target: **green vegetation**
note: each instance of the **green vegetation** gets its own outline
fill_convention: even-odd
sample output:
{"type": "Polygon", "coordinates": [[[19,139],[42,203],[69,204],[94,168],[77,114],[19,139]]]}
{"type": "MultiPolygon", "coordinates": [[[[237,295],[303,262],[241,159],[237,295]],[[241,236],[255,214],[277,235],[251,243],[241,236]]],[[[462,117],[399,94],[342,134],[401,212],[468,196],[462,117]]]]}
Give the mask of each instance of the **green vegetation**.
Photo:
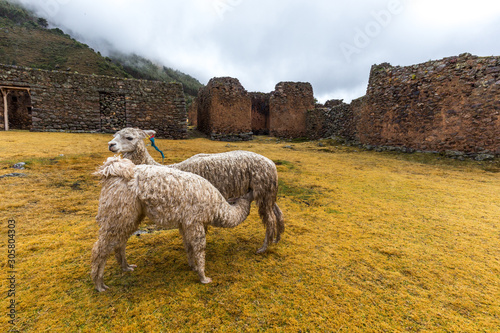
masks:
{"type": "Polygon", "coordinates": [[[48,24],[45,19],[36,17],[29,11],[17,5],[4,0],[0,0],[0,63],[50,70],[57,70],[87,74],[94,74],[121,77],[133,77],[119,66],[95,53],[89,46],[75,40],[58,28],[47,29],[48,24]]]}
{"type": "Polygon", "coordinates": [[[139,79],[158,80],[168,82],[181,82],[184,88],[184,92],[188,95],[193,96],[197,96],[198,90],[202,85],[199,81],[192,77],[179,71],[160,65],[156,64],[149,60],[135,54],[127,55],[115,52],[109,56],[113,62],[121,66],[126,72],[139,79]]]}
{"type": "MultiPolygon", "coordinates": [[[[36,25],[31,13],[30,13],[21,7],[6,0],[0,0],[0,16],[8,19],[12,22],[19,25],[27,24],[29,26],[34,26],[38,25],[38,19],[36,25]]],[[[43,21],[41,22],[43,26],[43,21]]]]}
{"type": "Polygon", "coordinates": [[[87,45],[72,38],[59,28],[48,29],[49,24],[46,19],[37,17],[29,11],[17,5],[4,0],[0,0],[0,63],[50,70],[54,70],[121,77],[154,80],[169,82],[179,82],[183,84],[185,94],[188,100],[193,96],[197,95],[198,89],[202,86],[200,82],[188,75],[176,70],[162,66],[156,65],[151,61],[136,55],[127,55],[116,53],[111,57],[103,57],[98,51],[97,53],[87,45]]]}

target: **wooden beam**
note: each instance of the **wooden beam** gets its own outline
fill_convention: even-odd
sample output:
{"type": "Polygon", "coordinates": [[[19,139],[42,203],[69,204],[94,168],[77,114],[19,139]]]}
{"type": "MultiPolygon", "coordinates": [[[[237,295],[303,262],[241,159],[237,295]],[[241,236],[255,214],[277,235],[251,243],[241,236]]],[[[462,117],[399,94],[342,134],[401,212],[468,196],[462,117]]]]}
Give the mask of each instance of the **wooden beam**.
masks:
{"type": "Polygon", "coordinates": [[[24,90],[28,92],[30,95],[30,88],[28,87],[12,86],[0,86],[0,89],[17,90],[24,90]]]}

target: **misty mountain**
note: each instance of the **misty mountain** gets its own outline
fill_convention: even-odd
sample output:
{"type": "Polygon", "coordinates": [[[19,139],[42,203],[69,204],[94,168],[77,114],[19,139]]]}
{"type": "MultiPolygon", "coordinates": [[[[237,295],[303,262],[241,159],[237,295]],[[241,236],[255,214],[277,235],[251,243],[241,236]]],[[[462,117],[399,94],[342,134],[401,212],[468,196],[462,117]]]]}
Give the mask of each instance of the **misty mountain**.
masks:
{"type": "Polygon", "coordinates": [[[198,80],[188,75],[177,70],[154,63],[152,61],[135,54],[126,55],[117,51],[111,51],[109,57],[112,61],[114,63],[118,65],[135,78],[150,80],[158,80],[168,82],[183,82],[184,91],[186,95],[197,96],[198,90],[202,85],[198,80]]]}
{"type": "Polygon", "coordinates": [[[133,54],[128,55],[117,52],[111,52],[109,57],[103,57],[100,53],[95,51],[87,45],[78,41],[58,28],[49,28],[49,24],[46,19],[37,17],[30,11],[17,4],[4,0],[0,0],[0,63],[35,68],[92,74],[162,81],[167,82],[179,82],[183,84],[185,94],[189,96],[196,96],[198,90],[202,85],[199,81],[192,77],[179,71],[157,64],[149,60],[133,54]]]}

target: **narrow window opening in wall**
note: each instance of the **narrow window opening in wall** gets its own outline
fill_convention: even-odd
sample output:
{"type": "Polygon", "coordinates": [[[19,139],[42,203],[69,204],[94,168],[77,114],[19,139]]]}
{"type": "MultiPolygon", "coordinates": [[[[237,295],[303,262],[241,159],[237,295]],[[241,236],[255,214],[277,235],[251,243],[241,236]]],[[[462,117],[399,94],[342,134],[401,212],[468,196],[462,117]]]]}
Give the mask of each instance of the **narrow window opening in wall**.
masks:
{"type": "Polygon", "coordinates": [[[125,127],[126,127],[127,121],[125,96],[124,94],[108,92],[99,92],[100,118],[100,122],[101,132],[109,133],[113,133],[125,127]]]}

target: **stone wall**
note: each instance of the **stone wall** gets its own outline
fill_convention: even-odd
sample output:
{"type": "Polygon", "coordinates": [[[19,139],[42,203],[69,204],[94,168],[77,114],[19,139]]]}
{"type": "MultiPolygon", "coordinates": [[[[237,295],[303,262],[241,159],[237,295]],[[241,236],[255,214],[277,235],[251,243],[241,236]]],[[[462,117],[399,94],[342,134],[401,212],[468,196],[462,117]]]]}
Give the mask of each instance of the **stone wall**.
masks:
{"type": "Polygon", "coordinates": [[[199,91],[198,98],[198,129],[202,132],[210,136],[211,139],[232,141],[237,140],[248,140],[252,139],[251,117],[252,103],[250,95],[243,87],[240,83],[238,79],[227,77],[222,77],[218,78],[212,78],[207,85],[199,91]]]}
{"type": "Polygon", "coordinates": [[[307,128],[306,124],[307,118],[307,111],[315,108],[313,90],[310,83],[294,82],[279,82],[276,86],[270,97],[270,134],[277,137],[292,138],[307,137],[307,128]]]}
{"type": "Polygon", "coordinates": [[[357,127],[358,137],[361,143],[380,146],[406,147],[424,151],[459,151],[467,153],[483,153],[500,154],[500,57],[479,57],[468,54],[462,55],[405,67],[393,66],[386,63],[372,67],[366,95],[361,107],[357,127]]]}
{"type": "Polygon", "coordinates": [[[266,93],[254,92],[250,93],[252,102],[252,115],[251,124],[252,132],[256,135],[269,135],[269,128],[270,107],[269,103],[270,99],[270,94],[266,93]]]}
{"type": "MultiPolygon", "coordinates": [[[[0,86],[7,87],[26,87],[30,89],[32,107],[31,112],[31,130],[36,131],[100,132],[113,132],[127,126],[156,130],[158,137],[178,139],[187,138],[187,119],[184,95],[181,83],[166,83],[158,81],[152,81],[117,78],[93,75],[85,75],[55,71],[50,71],[12,66],[0,65],[0,86]]],[[[4,123],[3,102],[0,113],[0,123],[4,123]]]]}
{"type": "Polygon", "coordinates": [[[325,105],[317,104],[314,110],[308,110],[306,123],[307,129],[307,137],[311,139],[330,138],[330,137],[341,138],[350,141],[356,141],[357,135],[356,118],[353,111],[358,109],[352,108],[350,104],[344,103],[340,100],[330,100],[325,103],[325,105]]]}
{"type": "Polygon", "coordinates": [[[198,127],[215,139],[243,136],[251,137],[250,132],[288,138],[306,137],[313,139],[336,137],[374,147],[399,147],[403,151],[432,151],[452,153],[456,151],[473,154],[500,154],[500,57],[479,57],[468,54],[457,56],[406,67],[392,66],[387,63],[372,67],[366,95],[347,104],[339,100],[331,100],[322,105],[314,105],[313,89],[309,83],[287,82],[278,83],[274,91],[269,94],[255,93],[248,94],[236,78],[213,78],[204,90],[200,91],[198,102],[198,127]]]}
{"type": "Polygon", "coordinates": [[[308,110],[314,109],[314,98],[312,88],[309,83],[291,82],[281,82],[276,85],[276,90],[270,93],[249,93],[245,90],[237,79],[228,77],[212,78],[205,88],[200,89],[197,99],[197,123],[198,129],[216,140],[251,140],[253,134],[265,135],[269,134],[280,137],[292,138],[305,137],[307,133],[306,119],[308,110]]]}

